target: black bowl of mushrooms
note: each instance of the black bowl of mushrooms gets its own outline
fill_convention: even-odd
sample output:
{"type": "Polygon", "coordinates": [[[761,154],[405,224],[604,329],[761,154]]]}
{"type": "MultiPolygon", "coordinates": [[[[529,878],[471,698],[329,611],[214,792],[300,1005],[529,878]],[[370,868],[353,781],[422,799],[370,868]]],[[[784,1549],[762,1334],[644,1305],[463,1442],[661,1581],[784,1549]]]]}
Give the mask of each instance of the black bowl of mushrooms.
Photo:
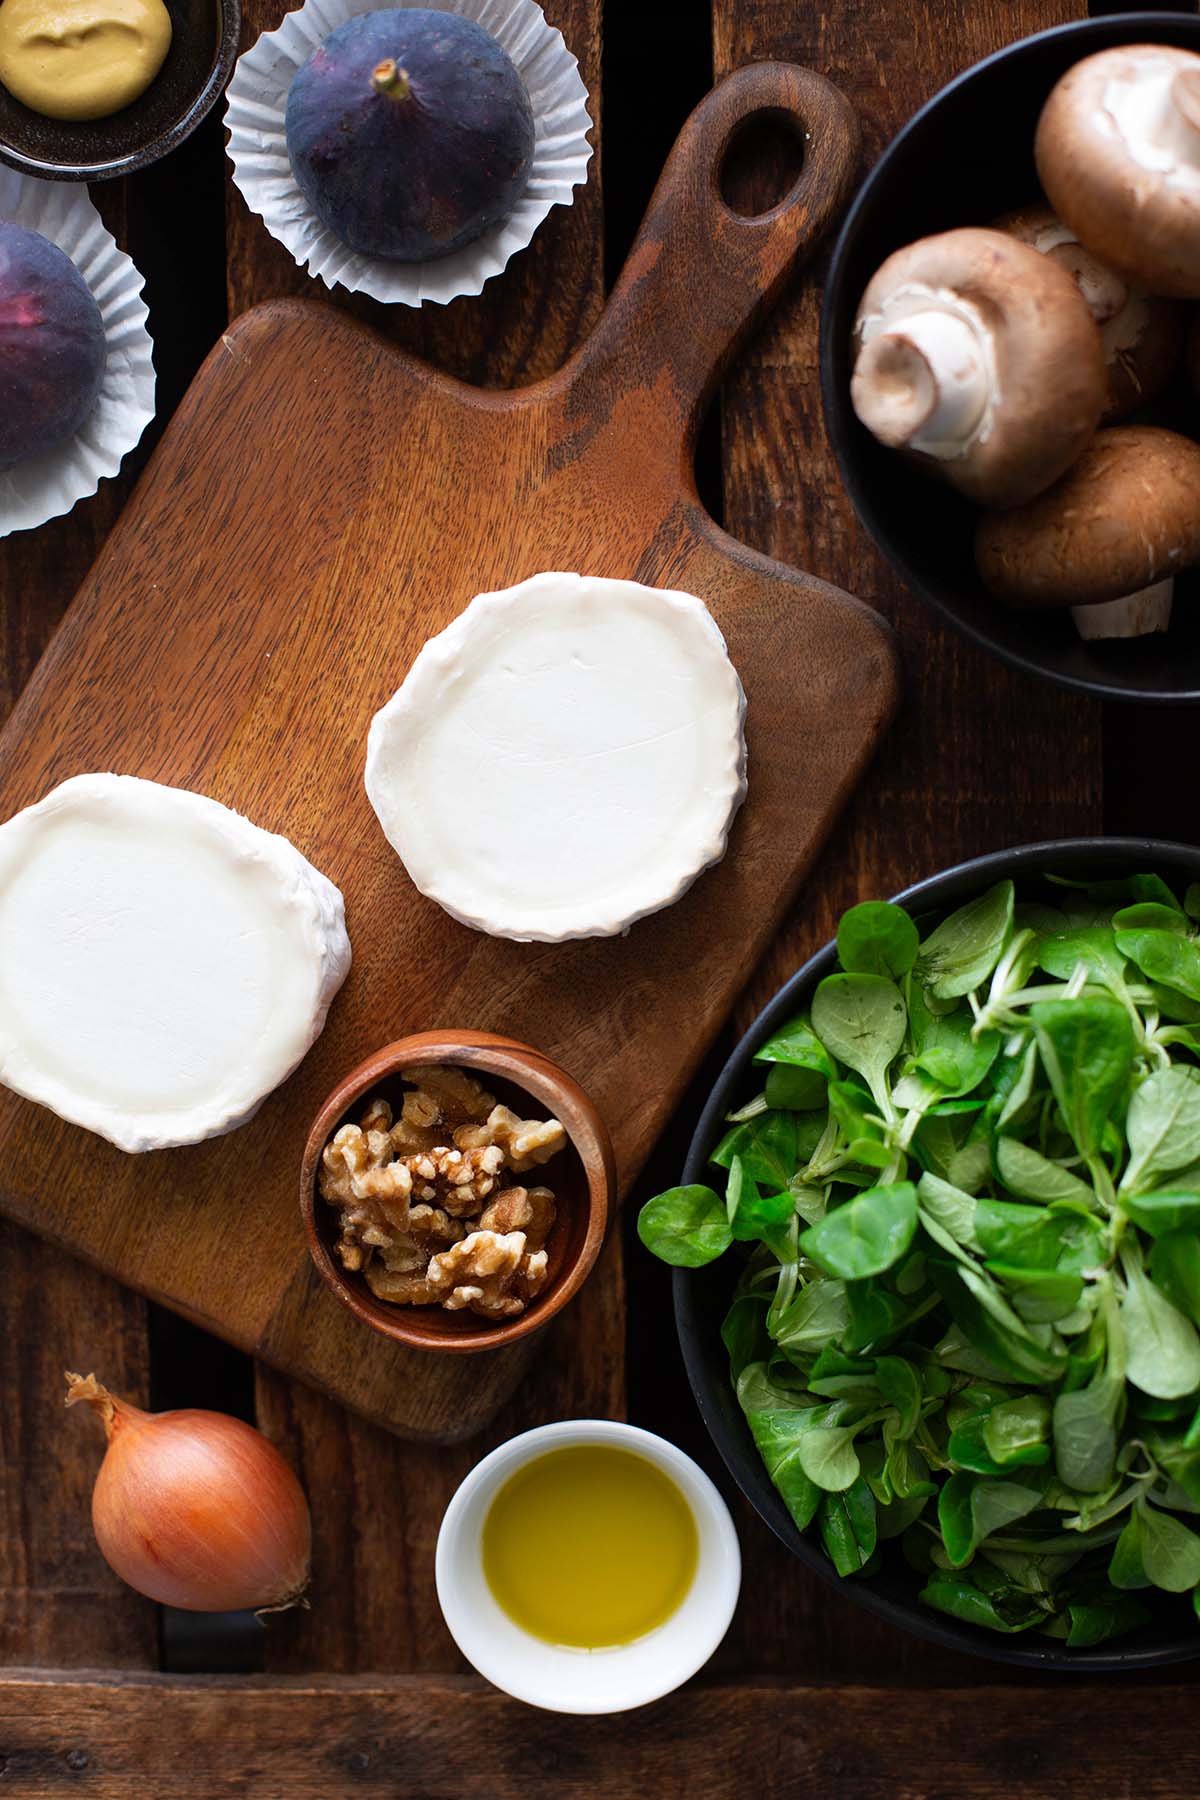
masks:
{"type": "Polygon", "coordinates": [[[1014,665],[1062,684],[1118,699],[1200,702],[1200,15],[1134,12],[1069,24],[1021,41],[968,70],[927,104],[892,142],[861,190],[834,251],[822,317],[821,370],[826,420],[846,487],[860,518],[901,577],[970,639],[1014,665]]]}

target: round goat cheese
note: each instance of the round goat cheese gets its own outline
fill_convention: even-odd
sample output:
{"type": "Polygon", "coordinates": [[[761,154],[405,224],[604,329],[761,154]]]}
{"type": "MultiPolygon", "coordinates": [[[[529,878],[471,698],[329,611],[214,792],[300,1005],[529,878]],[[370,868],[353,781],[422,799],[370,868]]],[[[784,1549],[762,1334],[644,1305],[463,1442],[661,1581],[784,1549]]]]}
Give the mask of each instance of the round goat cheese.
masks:
{"type": "Polygon", "coordinates": [[[477,596],[453,624],[423,646],[403,684],[371,722],[365,787],[382,827],[418,888],[465,924],[521,942],[612,935],[679,898],[703,870],[723,856],[731,821],[745,794],[744,694],[719,629],[700,600],[685,593],[579,574],[544,572],[510,589],[477,596]]]}
{"type": "Polygon", "coordinates": [[[127,776],[87,774],[65,781],[39,802],[0,825],[0,1082],[131,1152],[196,1142],[229,1131],[250,1118],[268,1093],[290,1074],[318,1035],[351,961],[341,893],[289,843],[206,796],[127,776]]]}

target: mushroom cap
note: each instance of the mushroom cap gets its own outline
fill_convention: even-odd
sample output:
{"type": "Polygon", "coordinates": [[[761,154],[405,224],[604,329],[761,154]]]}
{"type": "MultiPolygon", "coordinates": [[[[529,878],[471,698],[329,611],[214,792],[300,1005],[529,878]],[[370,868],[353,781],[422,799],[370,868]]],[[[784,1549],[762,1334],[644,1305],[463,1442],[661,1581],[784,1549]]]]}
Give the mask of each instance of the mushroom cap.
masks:
{"type": "Polygon", "coordinates": [[[1100,431],[1073,467],[1050,489],[1016,510],[989,512],[979,521],[975,543],[977,568],[988,590],[1019,607],[1047,607],[1091,604],[1123,598],[1179,573],[1200,560],[1200,445],[1176,433],[1149,426],[1124,426],[1100,431]]]}
{"type": "Polygon", "coordinates": [[[1058,81],[1042,110],[1034,143],[1038,175],[1054,210],[1100,259],[1157,295],[1200,297],[1200,55],[1168,45],[1118,46],[1081,60],[1058,81]]]}
{"type": "Polygon", "coordinates": [[[1082,245],[1073,229],[1063,223],[1049,205],[1035,204],[1009,212],[993,221],[992,228],[1009,234],[1050,257],[1073,275],[1101,333],[1108,376],[1108,401],[1101,419],[1102,426],[1119,422],[1140,406],[1152,403],[1165,392],[1179,365],[1183,342],[1185,310],[1181,302],[1150,295],[1082,245]]]}
{"type": "Polygon", "coordinates": [[[981,228],[960,228],[922,239],[894,253],[878,269],[865,290],[855,322],[855,342],[862,350],[864,327],[885,312],[885,302],[903,293],[955,299],[977,316],[992,340],[997,395],[988,420],[962,453],[947,460],[909,449],[905,451],[979,504],[999,507],[1020,504],[1050,485],[1078,456],[1097,427],[1107,396],[1107,380],[1098,330],[1073,278],[1055,262],[1006,234],[981,228]]]}

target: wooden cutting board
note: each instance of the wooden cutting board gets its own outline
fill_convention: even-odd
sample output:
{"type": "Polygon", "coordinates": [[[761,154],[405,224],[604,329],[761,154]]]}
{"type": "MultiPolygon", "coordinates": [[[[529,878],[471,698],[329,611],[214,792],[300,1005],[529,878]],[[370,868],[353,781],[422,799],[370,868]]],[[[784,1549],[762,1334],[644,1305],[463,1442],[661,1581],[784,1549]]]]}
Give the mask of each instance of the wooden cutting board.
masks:
{"type": "Polygon", "coordinates": [[[725,536],[699,505],[691,473],[701,411],[748,327],[832,221],[852,181],[858,134],[847,102],[821,78],[789,65],[757,64],[726,79],[694,113],[673,150],[624,273],[594,334],[558,376],[520,392],[484,392],[446,378],[325,306],[280,301],[236,321],[207,360],[0,739],[0,818],[76,772],[108,769],[201,790],[289,838],[344,891],[355,964],[317,1047],[249,1127],[197,1147],[132,1157],[4,1091],[0,1097],[0,1205],[15,1218],[236,1344],[404,1435],[453,1442],[480,1428],[512,1389],[529,1355],[524,1346],[460,1360],[408,1351],[368,1334],[319,1283],[307,1259],[297,1208],[297,1170],[309,1121],[332,1084],[365,1053],[417,1029],[466,1026],[502,1031],[543,1048],[585,1084],[609,1123],[627,1186],[797,888],[893,709],[897,680],[883,621],[845,593],[761,557],[725,536]],[[442,629],[477,592],[514,583],[541,569],[581,570],[693,591],[713,610],[748,693],[749,792],[726,857],[681,903],[615,940],[518,946],[471,932],[416,893],[381,834],[361,782],[367,727],[428,636],[442,629]],[[735,215],[720,198],[719,172],[732,135],[762,112],[786,115],[807,137],[806,165],[790,197],[757,219],[735,215]]]}

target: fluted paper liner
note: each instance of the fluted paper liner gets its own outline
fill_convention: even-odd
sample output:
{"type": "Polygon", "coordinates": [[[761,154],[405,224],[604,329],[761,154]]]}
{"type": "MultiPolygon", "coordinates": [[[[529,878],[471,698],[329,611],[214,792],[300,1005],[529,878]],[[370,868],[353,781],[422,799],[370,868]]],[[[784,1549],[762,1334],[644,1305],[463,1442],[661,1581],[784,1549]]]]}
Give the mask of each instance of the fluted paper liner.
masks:
{"type": "Polygon", "coordinates": [[[587,92],[574,57],[534,0],[392,0],[393,5],[420,4],[437,11],[454,11],[479,23],[497,39],[515,63],[528,91],[535,120],[535,148],[528,182],[513,213],[468,245],[445,257],[416,264],[363,256],[347,246],[312,213],[292,175],[284,128],[287,94],[294,75],[332,31],[350,18],[378,8],[368,0],[306,0],[274,32],[264,33],[238,61],[227,94],[226,121],[234,181],[249,207],[301,265],[326,284],[368,293],[381,302],[417,306],[426,302],[444,304],[461,295],[475,294],[529,243],[553,206],[571,204],[574,188],[586,182],[589,158],[587,92]]]}
{"type": "Polygon", "coordinates": [[[98,401],[77,434],[54,449],[0,470],[0,537],[37,526],[72,509],[79,500],[94,493],[102,479],[116,475],[124,458],[137,443],[154,415],[155,380],[147,309],[142,298],[143,278],[105,228],[83,184],[42,181],[0,166],[0,218],[36,231],[59,246],[71,259],[99,304],[106,335],[106,366],[98,401]]]}

